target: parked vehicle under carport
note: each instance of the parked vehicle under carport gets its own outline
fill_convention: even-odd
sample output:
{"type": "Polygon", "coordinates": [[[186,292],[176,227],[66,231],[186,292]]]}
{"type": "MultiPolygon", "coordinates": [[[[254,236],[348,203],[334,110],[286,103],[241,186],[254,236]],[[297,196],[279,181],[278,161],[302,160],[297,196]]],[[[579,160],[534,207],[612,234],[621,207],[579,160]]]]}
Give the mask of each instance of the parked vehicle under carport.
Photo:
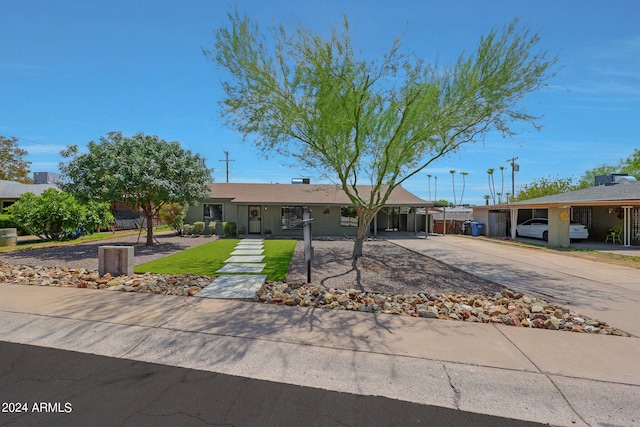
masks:
{"type": "MultiPolygon", "coordinates": [[[[548,241],[548,218],[534,218],[521,223],[516,226],[516,236],[521,237],[530,237],[542,239],[548,241]]],[[[587,239],[589,235],[588,229],[582,224],[571,222],[569,226],[569,239],[587,239]]]]}

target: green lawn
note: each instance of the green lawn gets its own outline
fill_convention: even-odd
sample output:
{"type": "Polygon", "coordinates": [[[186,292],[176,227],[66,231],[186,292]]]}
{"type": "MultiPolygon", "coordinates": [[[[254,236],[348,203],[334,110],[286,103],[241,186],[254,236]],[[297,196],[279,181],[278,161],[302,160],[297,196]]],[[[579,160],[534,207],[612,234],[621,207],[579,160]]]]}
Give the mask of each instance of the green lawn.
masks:
{"type": "MultiPolygon", "coordinates": [[[[144,264],[135,267],[135,273],[142,273],[147,272],[169,274],[191,274],[213,276],[217,276],[216,271],[223,267],[225,260],[229,258],[240,239],[219,239],[210,243],[190,249],[144,264]]],[[[265,257],[262,262],[267,264],[262,273],[267,274],[267,280],[285,281],[288,269],[296,243],[296,240],[264,240],[265,257]]]]}

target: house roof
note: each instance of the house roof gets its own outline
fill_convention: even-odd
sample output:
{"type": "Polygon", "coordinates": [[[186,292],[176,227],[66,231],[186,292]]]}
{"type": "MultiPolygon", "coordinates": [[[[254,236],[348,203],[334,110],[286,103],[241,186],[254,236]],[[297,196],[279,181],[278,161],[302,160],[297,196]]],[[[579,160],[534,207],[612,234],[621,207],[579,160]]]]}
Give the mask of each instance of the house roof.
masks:
{"type": "Polygon", "coordinates": [[[511,206],[525,206],[530,207],[553,205],[569,205],[573,206],[588,205],[633,205],[640,206],[640,182],[621,179],[617,184],[596,186],[574,191],[517,202],[511,203],[511,206]]]}
{"type": "Polygon", "coordinates": [[[57,188],[57,184],[26,184],[13,181],[0,180],[0,199],[7,200],[16,200],[20,198],[22,194],[30,192],[38,196],[48,188],[57,188]]]}
{"type": "MultiPolygon", "coordinates": [[[[242,183],[208,183],[211,193],[211,199],[223,199],[234,203],[251,204],[281,204],[304,205],[348,205],[352,204],[344,191],[338,185],[330,184],[264,184],[242,183]]],[[[398,185],[392,192],[385,206],[425,207],[434,205],[418,197],[398,185]]],[[[371,193],[373,187],[366,185],[357,186],[358,192],[365,197],[371,193]]]]}

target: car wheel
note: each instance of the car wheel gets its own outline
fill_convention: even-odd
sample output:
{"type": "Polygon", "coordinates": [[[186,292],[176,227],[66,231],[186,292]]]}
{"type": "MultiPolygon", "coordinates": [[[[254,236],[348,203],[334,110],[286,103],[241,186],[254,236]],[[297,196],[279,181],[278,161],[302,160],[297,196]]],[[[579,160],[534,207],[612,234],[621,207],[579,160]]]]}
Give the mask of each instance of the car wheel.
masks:
{"type": "Polygon", "coordinates": [[[548,241],[548,231],[544,231],[542,237],[544,241],[548,241]]]}

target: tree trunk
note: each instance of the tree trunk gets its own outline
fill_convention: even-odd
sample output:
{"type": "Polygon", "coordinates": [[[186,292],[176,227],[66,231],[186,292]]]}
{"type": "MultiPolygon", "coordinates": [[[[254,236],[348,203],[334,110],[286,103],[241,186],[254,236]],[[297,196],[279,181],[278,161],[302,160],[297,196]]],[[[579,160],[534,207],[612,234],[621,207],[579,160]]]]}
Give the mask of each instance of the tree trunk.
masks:
{"type": "Polygon", "coordinates": [[[147,233],[146,246],[152,246],[154,245],[153,234],[153,215],[146,214],[147,228],[147,233]]]}
{"type": "Polygon", "coordinates": [[[363,246],[364,240],[366,236],[366,231],[369,224],[365,220],[361,220],[358,226],[356,237],[354,242],[353,257],[354,263],[358,258],[363,256],[363,246]]]}

